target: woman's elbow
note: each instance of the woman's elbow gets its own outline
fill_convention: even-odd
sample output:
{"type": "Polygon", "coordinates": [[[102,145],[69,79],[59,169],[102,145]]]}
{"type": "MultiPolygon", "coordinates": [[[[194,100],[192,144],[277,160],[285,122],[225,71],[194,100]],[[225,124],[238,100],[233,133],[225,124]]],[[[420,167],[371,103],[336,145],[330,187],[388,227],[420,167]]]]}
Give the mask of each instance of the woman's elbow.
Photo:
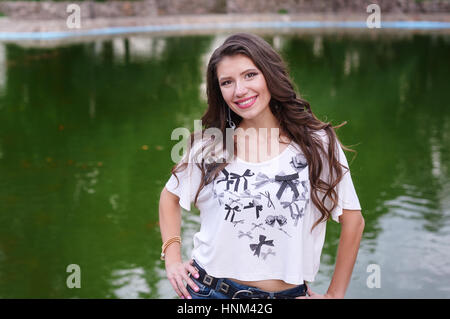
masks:
{"type": "Polygon", "coordinates": [[[361,214],[359,226],[359,228],[362,234],[364,232],[365,224],[365,220],[363,216],[361,215],[363,214],[361,214]]]}
{"type": "Polygon", "coordinates": [[[365,221],[363,216],[360,211],[352,210],[344,210],[344,214],[341,216],[340,221],[344,229],[348,230],[353,232],[362,234],[364,230],[365,226],[365,221]]]}
{"type": "Polygon", "coordinates": [[[362,214],[359,214],[357,221],[355,221],[355,225],[353,226],[356,232],[361,235],[364,231],[365,225],[365,220],[362,214]]]}

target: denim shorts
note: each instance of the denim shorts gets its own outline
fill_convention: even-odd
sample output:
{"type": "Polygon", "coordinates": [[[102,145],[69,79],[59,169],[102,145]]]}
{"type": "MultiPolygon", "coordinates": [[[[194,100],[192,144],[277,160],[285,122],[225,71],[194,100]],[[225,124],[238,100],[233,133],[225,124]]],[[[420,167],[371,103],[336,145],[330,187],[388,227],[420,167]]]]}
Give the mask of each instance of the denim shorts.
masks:
{"type": "MultiPolygon", "coordinates": [[[[213,289],[214,288],[209,287],[195,279],[192,275],[190,277],[198,287],[200,289],[198,291],[194,291],[189,285],[185,285],[192,299],[228,299],[229,297],[220,292],[213,289]]],[[[261,289],[245,285],[240,284],[228,279],[224,278],[220,278],[217,283],[218,288],[222,282],[234,287],[238,290],[247,291],[251,291],[245,296],[252,299],[252,295],[257,296],[263,293],[269,294],[272,298],[274,293],[261,290],[261,289]]],[[[297,297],[306,295],[306,284],[304,284],[285,290],[276,292],[277,295],[282,295],[283,298],[290,299],[294,299],[297,297]]]]}

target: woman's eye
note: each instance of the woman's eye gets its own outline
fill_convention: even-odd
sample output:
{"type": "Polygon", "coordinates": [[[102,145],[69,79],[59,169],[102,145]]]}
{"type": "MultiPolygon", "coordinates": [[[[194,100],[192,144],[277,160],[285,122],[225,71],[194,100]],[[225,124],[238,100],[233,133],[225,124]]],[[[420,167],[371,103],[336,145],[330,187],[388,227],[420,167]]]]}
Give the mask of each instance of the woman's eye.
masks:
{"type": "Polygon", "coordinates": [[[247,76],[252,78],[253,77],[254,77],[259,73],[253,72],[249,73],[248,72],[247,76]]]}
{"type": "Polygon", "coordinates": [[[224,86],[230,83],[230,81],[225,81],[221,83],[221,86],[224,86]]]}

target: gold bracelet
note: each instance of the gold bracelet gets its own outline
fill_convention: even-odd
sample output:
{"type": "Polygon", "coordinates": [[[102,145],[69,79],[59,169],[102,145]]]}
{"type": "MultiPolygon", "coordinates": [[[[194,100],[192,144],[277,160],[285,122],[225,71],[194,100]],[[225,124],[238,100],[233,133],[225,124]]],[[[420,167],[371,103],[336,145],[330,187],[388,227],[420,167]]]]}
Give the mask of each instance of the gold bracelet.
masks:
{"type": "Polygon", "coordinates": [[[179,236],[176,236],[172,237],[163,243],[162,248],[161,256],[160,258],[161,260],[165,260],[165,251],[169,245],[170,246],[173,243],[177,242],[181,244],[181,237],[179,236]]]}

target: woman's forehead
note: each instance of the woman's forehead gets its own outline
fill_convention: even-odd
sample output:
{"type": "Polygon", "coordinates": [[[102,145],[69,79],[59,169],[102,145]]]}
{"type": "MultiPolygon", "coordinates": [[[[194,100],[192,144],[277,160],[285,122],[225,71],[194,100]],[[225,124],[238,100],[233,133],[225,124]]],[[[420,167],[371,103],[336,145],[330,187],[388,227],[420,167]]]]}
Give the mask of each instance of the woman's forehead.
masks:
{"type": "Polygon", "coordinates": [[[218,78],[238,75],[242,72],[248,69],[257,69],[257,68],[251,59],[244,55],[235,55],[233,56],[226,56],[218,63],[217,68],[217,72],[218,78]]]}

